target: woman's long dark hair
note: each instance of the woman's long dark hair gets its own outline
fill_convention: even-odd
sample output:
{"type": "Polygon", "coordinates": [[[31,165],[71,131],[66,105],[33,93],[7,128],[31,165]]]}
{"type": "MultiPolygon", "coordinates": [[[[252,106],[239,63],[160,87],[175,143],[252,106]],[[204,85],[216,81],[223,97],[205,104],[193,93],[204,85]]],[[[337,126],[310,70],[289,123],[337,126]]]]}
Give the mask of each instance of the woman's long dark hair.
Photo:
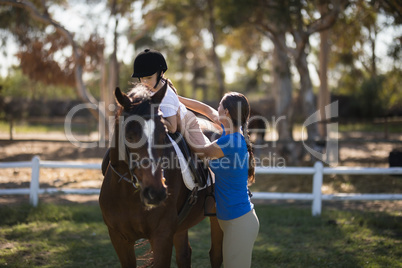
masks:
{"type": "Polygon", "coordinates": [[[224,95],[222,99],[222,104],[223,108],[228,110],[234,126],[237,127],[241,126],[243,131],[243,135],[245,139],[247,145],[247,149],[249,154],[248,179],[248,186],[255,182],[255,161],[252,149],[252,145],[250,141],[250,137],[248,129],[248,123],[250,115],[250,107],[249,103],[247,99],[243,94],[235,92],[231,92],[224,95]]]}

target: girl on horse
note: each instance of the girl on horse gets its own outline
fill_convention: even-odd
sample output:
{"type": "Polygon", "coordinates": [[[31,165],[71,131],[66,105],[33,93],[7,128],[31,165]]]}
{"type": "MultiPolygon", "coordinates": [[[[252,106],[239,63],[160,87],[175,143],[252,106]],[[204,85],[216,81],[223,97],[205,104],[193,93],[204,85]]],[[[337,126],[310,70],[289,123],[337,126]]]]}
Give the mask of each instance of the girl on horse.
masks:
{"type": "Polygon", "coordinates": [[[215,173],[215,196],[216,200],[217,216],[220,226],[223,231],[223,262],[225,267],[235,268],[236,267],[243,268],[251,266],[252,251],[259,229],[259,223],[258,218],[254,210],[254,206],[251,202],[248,188],[254,181],[255,174],[254,167],[254,157],[251,148],[247,127],[250,114],[250,106],[248,100],[243,94],[237,93],[228,93],[220,100],[218,111],[205,104],[195,100],[179,97],[180,101],[188,107],[208,117],[216,123],[220,123],[223,133],[219,139],[202,147],[192,147],[192,149],[202,157],[211,159],[209,166],[211,170],[215,173]]]}
{"type": "Polygon", "coordinates": [[[203,146],[210,143],[206,136],[202,133],[196,117],[193,112],[189,111],[178,99],[177,92],[169,80],[164,78],[164,74],[168,68],[164,57],[159,51],[147,49],[138,54],[134,61],[134,72],[131,76],[139,79],[139,81],[149,86],[153,94],[164,87],[167,87],[166,95],[159,106],[164,118],[163,122],[169,132],[174,133],[178,130],[182,133],[188,143],[196,147],[203,146]]]}

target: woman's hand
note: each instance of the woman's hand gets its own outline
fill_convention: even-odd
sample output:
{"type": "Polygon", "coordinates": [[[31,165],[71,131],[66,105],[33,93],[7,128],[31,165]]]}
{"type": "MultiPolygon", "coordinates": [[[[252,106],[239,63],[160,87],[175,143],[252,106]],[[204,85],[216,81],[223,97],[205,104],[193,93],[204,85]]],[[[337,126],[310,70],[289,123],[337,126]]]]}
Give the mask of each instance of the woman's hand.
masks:
{"type": "Polygon", "coordinates": [[[177,130],[177,116],[175,115],[172,116],[160,119],[170,133],[175,133],[177,130]]]}

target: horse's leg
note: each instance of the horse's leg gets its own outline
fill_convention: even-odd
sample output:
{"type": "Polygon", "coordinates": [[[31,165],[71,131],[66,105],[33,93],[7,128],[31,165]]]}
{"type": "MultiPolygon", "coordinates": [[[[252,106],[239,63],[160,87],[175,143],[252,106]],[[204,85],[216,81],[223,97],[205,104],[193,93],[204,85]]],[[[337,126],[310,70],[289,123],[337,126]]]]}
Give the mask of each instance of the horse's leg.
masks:
{"type": "Polygon", "coordinates": [[[222,244],[223,246],[223,232],[220,227],[216,216],[212,217],[210,217],[211,239],[211,248],[209,252],[210,259],[211,265],[212,268],[220,268],[223,261],[222,244]]]}
{"type": "Polygon", "coordinates": [[[156,232],[152,237],[150,240],[151,245],[154,257],[154,263],[153,267],[156,268],[166,268],[170,267],[173,247],[173,236],[172,234],[160,233],[156,232]]]}
{"type": "Polygon", "coordinates": [[[122,268],[131,267],[136,267],[136,258],[135,254],[134,243],[126,240],[121,236],[121,234],[112,229],[109,228],[109,235],[112,243],[120,261],[121,265],[122,268]]]}
{"type": "Polygon", "coordinates": [[[173,242],[175,247],[176,255],[176,263],[178,267],[179,268],[184,267],[182,268],[191,267],[191,258],[192,250],[188,240],[188,230],[186,230],[181,232],[174,235],[174,239],[173,242]]]}

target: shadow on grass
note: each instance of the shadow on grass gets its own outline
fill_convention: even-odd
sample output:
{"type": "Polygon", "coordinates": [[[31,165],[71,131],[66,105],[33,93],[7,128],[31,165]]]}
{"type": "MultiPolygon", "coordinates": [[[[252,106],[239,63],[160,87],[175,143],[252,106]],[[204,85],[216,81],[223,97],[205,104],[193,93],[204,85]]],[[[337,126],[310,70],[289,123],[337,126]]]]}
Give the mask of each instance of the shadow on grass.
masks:
{"type": "Polygon", "coordinates": [[[264,263],[270,267],[373,267],[395,267],[402,264],[397,260],[401,260],[401,246],[390,249],[390,245],[401,244],[402,217],[390,215],[384,212],[369,212],[328,210],[323,213],[321,217],[312,217],[310,209],[293,208],[289,207],[285,209],[279,205],[272,206],[257,206],[256,211],[261,223],[260,232],[253,253],[253,267],[264,267],[264,263]]]}
{"type": "Polygon", "coordinates": [[[42,205],[37,208],[33,208],[27,205],[8,207],[0,207],[0,246],[0,266],[15,267],[39,267],[43,266],[54,267],[120,267],[119,263],[111,243],[98,206],[80,206],[76,205],[68,206],[42,205]]]}
{"type": "Polygon", "coordinates": [[[311,217],[311,210],[296,208],[289,208],[285,210],[277,206],[265,207],[259,206],[256,210],[261,222],[263,220],[267,222],[261,224],[259,236],[255,244],[253,259],[253,265],[259,267],[263,267],[264,263],[272,267],[344,267],[345,262],[352,267],[358,267],[358,263],[352,254],[342,254],[342,262],[338,262],[340,254],[338,246],[344,238],[344,236],[337,226],[330,224],[327,219],[311,217]]]}
{"type": "MultiPolygon", "coordinates": [[[[401,265],[402,248],[401,243],[402,218],[385,212],[367,212],[330,209],[325,210],[321,217],[312,217],[310,205],[306,206],[297,203],[289,204],[256,205],[256,212],[260,221],[260,231],[256,242],[254,246],[252,268],[265,267],[379,267],[397,267],[401,265]]],[[[190,240],[193,250],[192,262],[194,267],[209,267],[208,253],[210,244],[209,233],[209,220],[205,220],[190,230],[190,240]]]]}
{"type": "MultiPolygon", "coordinates": [[[[312,217],[310,207],[287,204],[272,204],[270,205],[256,205],[256,212],[260,221],[260,230],[253,252],[253,268],[266,267],[397,267],[401,265],[402,253],[402,217],[398,214],[389,214],[385,212],[369,212],[350,210],[341,210],[334,208],[324,210],[321,217],[312,217]]],[[[111,243],[98,206],[94,205],[59,205],[45,204],[35,208],[25,205],[0,207],[0,267],[120,267],[118,260],[111,243]]],[[[209,219],[206,219],[189,231],[190,242],[193,249],[192,267],[210,267],[208,253],[210,246],[210,232],[209,219]]],[[[172,256],[172,268],[176,266],[172,256]]]]}
{"type": "Polygon", "coordinates": [[[0,207],[0,226],[7,225],[15,225],[23,223],[36,222],[50,222],[71,221],[76,223],[80,223],[103,222],[99,207],[95,205],[93,206],[67,205],[58,205],[48,204],[40,205],[36,208],[26,204],[15,206],[4,206],[0,207]]]}

